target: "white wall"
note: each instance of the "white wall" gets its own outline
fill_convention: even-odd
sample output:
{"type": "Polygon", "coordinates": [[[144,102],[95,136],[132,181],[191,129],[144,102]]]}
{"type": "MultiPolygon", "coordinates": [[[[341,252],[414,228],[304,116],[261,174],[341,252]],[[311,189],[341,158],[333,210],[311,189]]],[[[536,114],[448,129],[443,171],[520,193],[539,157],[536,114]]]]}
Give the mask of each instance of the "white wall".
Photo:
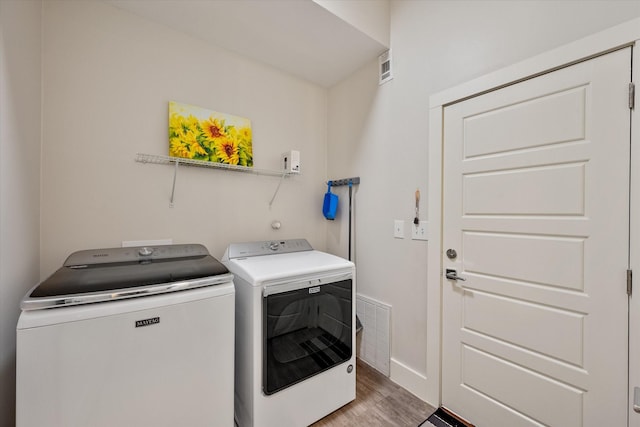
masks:
{"type": "Polygon", "coordinates": [[[363,0],[355,1],[333,0],[312,0],[316,3],[320,5],[332,13],[385,46],[389,46],[390,40],[390,0],[363,0]]]}
{"type": "Polygon", "coordinates": [[[326,169],[327,90],[100,2],[44,1],[43,34],[43,160],[41,278],[50,275],[72,251],[85,248],[119,246],[122,240],[173,238],[175,243],[199,242],[205,244],[214,256],[220,257],[230,242],[305,237],[318,249],[325,249],[326,233],[321,211],[326,169]],[[167,155],[168,151],[168,103],[170,99],[248,118],[252,120],[255,168],[279,170],[281,153],[293,149],[300,150],[302,175],[285,180],[271,208],[269,204],[280,178],[209,169],[182,167],[178,173],[174,208],[168,207],[174,170],[172,166],[134,163],[136,152],[167,155]],[[270,226],[273,220],[281,220],[282,228],[276,232],[270,226]]]}
{"type": "Polygon", "coordinates": [[[0,426],[7,427],[14,426],[15,390],[15,356],[16,338],[15,329],[19,313],[19,302],[28,289],[37,284],[39,276],[40,186],[40,126],[41,72],[40,48],[41,1],[0,1],[0,426]]]}
{"type": "MultiPolygon", "coordinates": [[[[428,103],[432,94],[625,21],[640,16],[640,1],[423,1],[393,0],[391,6],[391,40],[394,80],[382,86],[377,86],[377,60],[329,90],[328,177],[359,176],[363,178],[356,199],[356,260],[358,271],[358,292],[392,305],[392,378],[423,398],[427,398],[426,364],[428,351],[426,341],[427,319],[427,242],[393,239],[393,219],[405,219],[407,234],[414,216],[414,193],[418,187],[421,191],[421,219],[426,219],[429,185],[427,181],[428,103]]],[[[328,250],[344,253],[346,234],[345,225],[336,223],[328,228],[328,250]]]]}

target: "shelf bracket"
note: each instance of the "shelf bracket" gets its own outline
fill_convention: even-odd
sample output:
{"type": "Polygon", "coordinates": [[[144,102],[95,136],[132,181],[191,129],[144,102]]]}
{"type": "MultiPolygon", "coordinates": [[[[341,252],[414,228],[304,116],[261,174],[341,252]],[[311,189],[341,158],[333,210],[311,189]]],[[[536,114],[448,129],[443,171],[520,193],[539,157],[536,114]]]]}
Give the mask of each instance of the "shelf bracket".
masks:
{"type": "Polygon", "coordinates": [[[274,193],[269,203],[269,207],[270,209],[277,195],[281,185],[287,175],[286,173],[283,173],[274,193]]]}
{"type": "Polygon", "coordinates": [[[170,208],[174,208],[174,201],[175,189],[178,171],[179,163],[178,161],[175,161],[174,175],[173,180],[171,195],[170,200],[170,205],[169,203],[170,208]]]}

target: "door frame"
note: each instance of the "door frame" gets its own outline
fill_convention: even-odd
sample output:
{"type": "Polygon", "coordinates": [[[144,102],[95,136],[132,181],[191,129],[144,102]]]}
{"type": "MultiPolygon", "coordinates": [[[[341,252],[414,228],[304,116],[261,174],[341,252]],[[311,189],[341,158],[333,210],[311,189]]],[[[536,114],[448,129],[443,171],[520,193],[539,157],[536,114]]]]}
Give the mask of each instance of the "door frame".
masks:
{"type": "MultiPolygon", "coordinates": [[[[443,259],[442,234],[443,136],[444,108],[448,105],[535,77],[618,49],[624,46],[636,46],[633,52],[635,66],[633,79],[636,83],[636,92],[640,92],[640,17],[505,68],[433,95],[429,99],[428,213],[429,239],[427,258],[428,269],[427,276],[427,348],[425,401],[436,407],[441,404],[441,366],[443,259]]],[[[629,342],[630,360],[640,360],[640,197],[634,197],[632,192],[630,235],[639,237],[630,242],[630,268],[636,269],[636,298],[630,300],[630,337],[639,336],[629,342]]],[[[640,95],[636,94],[636,107],[632,115],[632,129],[631,142],[633,147],[640,147],[640,95]]],[[[640,189],[640,149],[633,149],[631,161],[636,168],[631,167],[631,189],[640,189]]],[[[640,386],[640,362],[637,366],[630,366],[629,376],[640,386]]]]}
{"type": "Polygon", "coordinates": [[[636,64],[632,70],[632,80],[635,84],[635,107],[631,114],[631,151],[630,186],[631,190],[630,207],[630,221],[629,228],[631,237],[629,250],[630,256],[629,265],[631,270],[636,272],[635,288],[629,300],[629,418],[628,426],[640,427],[640,414],[634,413],[633,406],[634,395],[633,394],[634,386],[640,387],[640,363],[632,364],[633,360],[640,361],[640,274],[640,226],[640,95],[638,94],[640,86],[640,40],[632,51],[632,64],[636,64]]]}

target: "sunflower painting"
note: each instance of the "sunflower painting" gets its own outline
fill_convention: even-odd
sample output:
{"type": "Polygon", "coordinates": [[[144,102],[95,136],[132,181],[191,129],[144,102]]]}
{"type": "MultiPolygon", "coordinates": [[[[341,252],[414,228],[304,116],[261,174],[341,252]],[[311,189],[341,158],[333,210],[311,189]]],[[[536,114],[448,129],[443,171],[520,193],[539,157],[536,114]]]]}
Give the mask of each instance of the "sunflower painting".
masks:
{"type": "Polygon", "coordinates": [[[242,166],[253,167],[252,140],[251,124],[249,119],[216,112],[198,107],[171,101],[169,105],[169,156],[242,166]]]}

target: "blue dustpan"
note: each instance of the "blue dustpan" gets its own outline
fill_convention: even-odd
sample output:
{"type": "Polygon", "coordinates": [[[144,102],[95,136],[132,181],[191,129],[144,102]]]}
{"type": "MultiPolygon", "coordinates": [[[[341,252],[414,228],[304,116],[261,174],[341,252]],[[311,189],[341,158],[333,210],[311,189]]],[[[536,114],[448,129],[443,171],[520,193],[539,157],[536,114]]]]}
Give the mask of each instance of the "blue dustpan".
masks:
{"type": "Polygon", "coordinates": [[[338,204],[338,195],[331,193],[331,189],[332,183],[330,180],[328,183],[328,188],[327,192],[324,197],[323,210],[323,214],[327,220],[334,220],[336,215],[338,204]]]}

